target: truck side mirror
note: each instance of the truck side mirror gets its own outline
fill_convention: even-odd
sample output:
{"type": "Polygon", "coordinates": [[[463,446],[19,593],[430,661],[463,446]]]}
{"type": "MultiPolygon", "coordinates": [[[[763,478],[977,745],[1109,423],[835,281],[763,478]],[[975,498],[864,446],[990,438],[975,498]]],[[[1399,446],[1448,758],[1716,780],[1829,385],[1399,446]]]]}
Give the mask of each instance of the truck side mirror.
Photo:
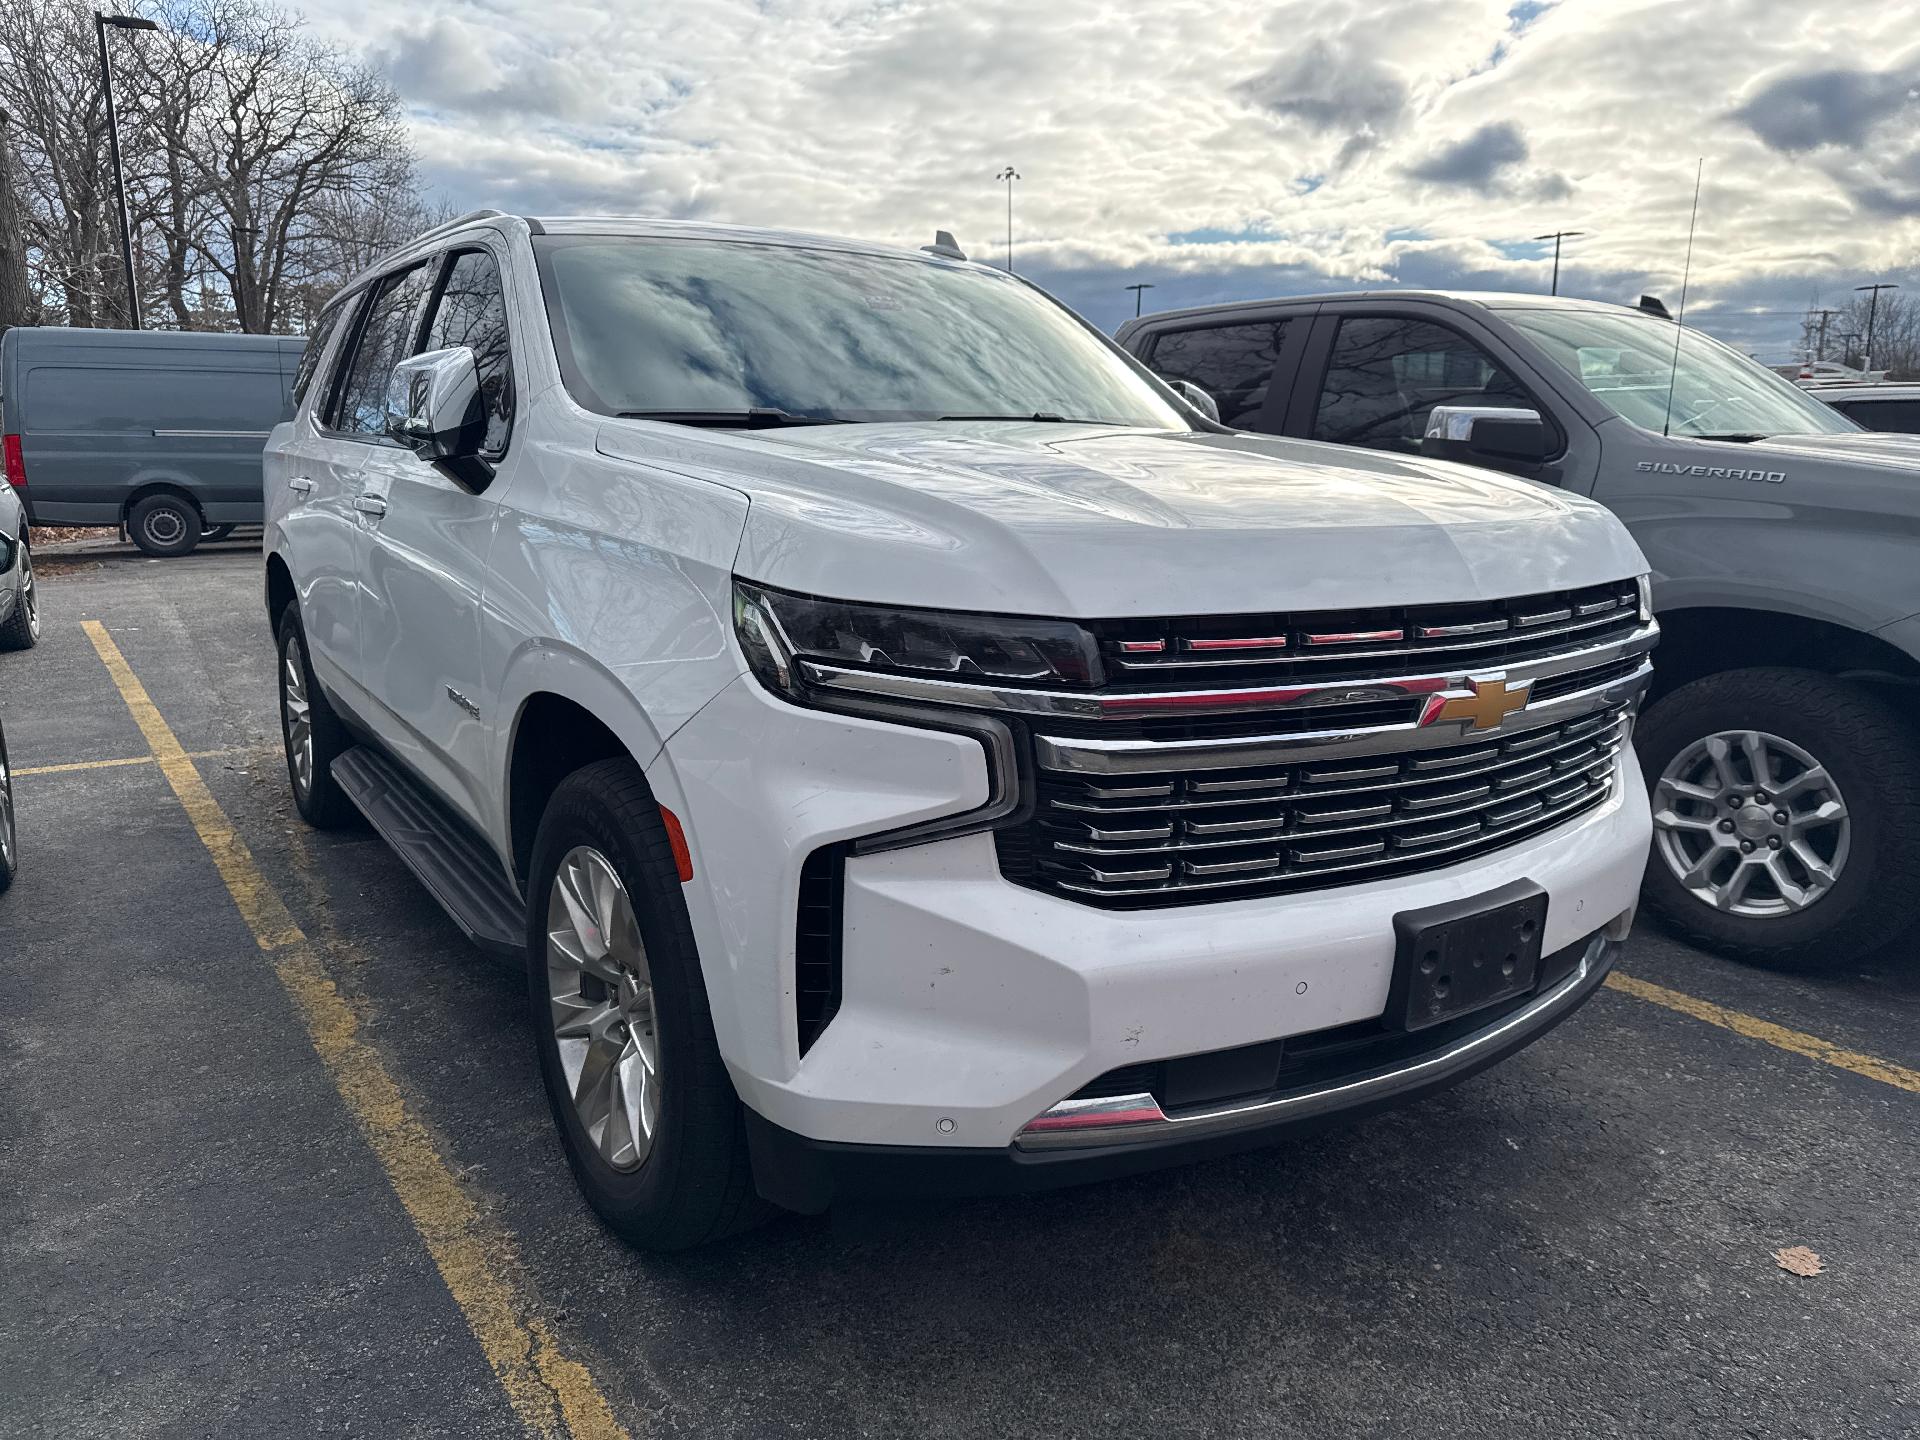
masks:
{"type": "Polygon", "coordinates": [[[1188,381],[1162,376],[1162,380],[1187,404],[1215,423],[1220,423],[1219,411],[1216,401],[1205,389],[1188,381]]]}
{"type": "Polygon", "coordinates": [[[403,361],[393,368],[387,392],[385,429],[388,435],[433,462],[478,462],[488,425],[474,353],[469,347],[461,346],[423,353],[403,361]]]}
{"type": "Polygon", "coordinates": [[[1556,439],[1537,410],[1507,407],[1442,405],[1434,407],[1428,418],[1420,452],[1436,458],[1484,464],[1543,464],[1555,454],[1556,439]]]}

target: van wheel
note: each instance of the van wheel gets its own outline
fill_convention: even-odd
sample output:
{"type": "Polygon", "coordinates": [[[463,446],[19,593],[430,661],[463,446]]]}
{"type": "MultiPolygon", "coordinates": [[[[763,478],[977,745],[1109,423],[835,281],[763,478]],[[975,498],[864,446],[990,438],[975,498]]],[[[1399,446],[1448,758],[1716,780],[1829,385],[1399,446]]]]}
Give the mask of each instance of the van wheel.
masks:
{"type": "Polygon", "coordinates": [[[165,558],[183,556],[195,550],[206,527],[196,507],[182,496],[167,491],[143,497],[132,506],[128,516],[128,530],[135,544],[147,555],[165,558]]]}
{"type": "Polygon", "coordinates": [[[0,652],[33,648],[39,638],[41,626],[37,585],[33,569],[31,552],[24,534],[19,540],[19,585],[13,610],[6,622],[0,625],[0,652]]]}
{"type": "Polygon", "coordinates": [[[1841,968],[1898,939],[1912,921],[1908,898],[1920,876],[1920,736],[1899,713],[1863,687],[1809,670],[1754,668],[1713,675],[1681,687],[1653,706],[1638,726],[1636,744],[1651,786],[1655,833],[1645,892],[1649,905],[1675,930],[1704,946],[1753,965],[1803,971],[1841,968]]]}
{"type": "Polygon", "coordinates": [[[545,1088],[571,1169],[585,1197],[607,1226],[633,1245],[662,1252],[711,1242],[751,1225],[769,1212],[753,1188],[741,1107],[719,1053],[694,940],[666,831],[643,773],[629,760],[609,760],[580,769],[559,785],[540,824],[529,874],[527,952],[529,998],[545,1088]]]}
{"type": "Polygon", "coordinates": [[[232,524],[225,524],[210,527],[206,529],[200,538],[202,543],[213,543],[225,540],[231,536],[237,526],[232,524]]]}
{"type": "Polygon", "coordinates": [[[11,885],[17,871],[18,855],[12,786],[12,776],[7,753],[4,730],[0,728],[0,893],[4,893],[11,885]]]}
{"type": "Polygon", "coordinates": [[[350,798],[340,789],[331,772],[331,762],[353,743],[314,679],[296,606],[289,603],[283,612],[278,631],[280,707],[286,763],[296,806],[303,819],[316,829],[334,829],[353,821],[359,813],[350,798]]]}

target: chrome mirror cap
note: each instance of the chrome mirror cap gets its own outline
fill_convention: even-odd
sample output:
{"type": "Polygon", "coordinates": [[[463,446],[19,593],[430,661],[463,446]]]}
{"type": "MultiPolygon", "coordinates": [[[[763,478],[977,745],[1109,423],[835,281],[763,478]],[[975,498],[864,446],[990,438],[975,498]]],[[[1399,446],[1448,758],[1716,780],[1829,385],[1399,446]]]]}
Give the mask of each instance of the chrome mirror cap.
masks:
{"type": "Polygon", "coordinates": [[[1475,425],[1482,421],[1541,423],[1540,413],[1530,408],[1458,405],[1438,405],[1430,412],[1424,433],[1426,438],[1460,442],[1472,441],[1475,425]]]}
{"type": "Polygon", "coordinates": [[[398,363],[391,372],[386,401],[386,434],[436,462],[478,457],[485,437],[486,417],[474,351],[461,346],[423,353],[398,363]]]}
{"type": "Polygon", "coordinates": [[[1221,423],[1217,402],[1206,390],[1188,381],[1162,377],[1167,385],[1187,404],[1215,423],[1221,423]]]}

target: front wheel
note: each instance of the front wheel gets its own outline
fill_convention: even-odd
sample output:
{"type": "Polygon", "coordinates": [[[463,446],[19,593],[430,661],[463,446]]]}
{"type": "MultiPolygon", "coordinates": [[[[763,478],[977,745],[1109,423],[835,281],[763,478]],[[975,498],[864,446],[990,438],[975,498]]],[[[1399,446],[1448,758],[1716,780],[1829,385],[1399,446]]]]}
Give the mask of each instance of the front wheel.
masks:
{"type": "Polygon", "coordinates": [[[206,527],[197,508],[183,496],[168,491],[142,497],[128,512],[128,531],[136,546],[148,555],[160,558],[172,558],[186,555],[196,548],[206,527]]]}
{"type": "Polygon", "coordinates": [[[1760,668],[1716,674],[1680,687],[1653,706],[1638,726],[1636,744],[1652,789],[1655,834],[1645,893],[1650,906],[1678,933],[1733,958],[1770,968],[1811,970],[1839,968],[1898,939],[1913,919],[1907,897],[1920,876],[1920,734],[1890,706],[1861,686],[1812,671],[1760,668]]]}
{"type": "Polygon", "coordinates": [[[13,781],[5,740],[4,730],[0,728],[0,893],[4,893],[11,885],[17,872],[18,860],[17,835],[14,816],[13,781]]]}
{"type": "Polygon", "coordinates": [[[665,1252],[716,1240],[754,1223],[767,1210],[752,1188],[741,1107],[719,1054],[693,936],[666,831],[643,774],[630,760],[598,761],[568,777],[557,789],[539,826],[529,878],[527,956],[529,996],[545,1088],[571,1169],[586,1199],[609,1227],[633,1245],[665,1252]]]}

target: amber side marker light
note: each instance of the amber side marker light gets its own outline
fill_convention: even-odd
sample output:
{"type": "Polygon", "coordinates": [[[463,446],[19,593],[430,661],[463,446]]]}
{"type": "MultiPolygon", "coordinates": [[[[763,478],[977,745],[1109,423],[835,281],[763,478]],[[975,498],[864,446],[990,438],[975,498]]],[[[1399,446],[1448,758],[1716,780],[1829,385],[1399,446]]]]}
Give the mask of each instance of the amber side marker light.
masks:
{"type": "Polygon", "coordinates": [[[679,881],[684,884],[691,881],[694,873],[690,852],[681,823],[676,815],[662,804],[659,810],[669,841],[679,881]]]}

